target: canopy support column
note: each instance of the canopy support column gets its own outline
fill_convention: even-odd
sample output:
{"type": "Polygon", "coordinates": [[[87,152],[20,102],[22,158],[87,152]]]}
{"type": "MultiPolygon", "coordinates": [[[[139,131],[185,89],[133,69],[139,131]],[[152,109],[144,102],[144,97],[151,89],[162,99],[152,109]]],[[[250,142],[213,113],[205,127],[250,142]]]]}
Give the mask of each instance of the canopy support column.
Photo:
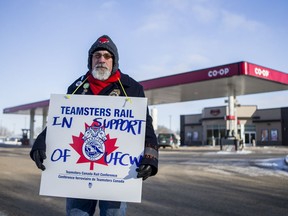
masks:
{"type": "Polygon", "coordinates": [[[46,107],[43,108],[42,123],[42,129],[43,131],[46,126],[48,113],[48,108],[46,107]]]}
{"type": "Polygon", "coordinates": [[[237,119],[236,104],[237,102],[236,97],[232,88],[230,87],[229,91],[228,102],[228,115],[226,116],[227,124],[227,129],[229,132],[227,135],[231,137],[232,136],[237,136],[238,132],[237,127],[237,119]]]}
{"type": "Polygon", "coordinates": [[[29,144],[31,145],[33,144],[34,134],[34,130],[35,114],[35,109],[31,109],[30,112],[30,127],[29,140],[29,144]]]}
{"type": "Polygon", "coordinates": [[[158,125],[158,112],[157,108],[153,107],[151,110],[151,115],[153,122],[152,123],[155,131],[156,129],[157,131],[158,125]]]}

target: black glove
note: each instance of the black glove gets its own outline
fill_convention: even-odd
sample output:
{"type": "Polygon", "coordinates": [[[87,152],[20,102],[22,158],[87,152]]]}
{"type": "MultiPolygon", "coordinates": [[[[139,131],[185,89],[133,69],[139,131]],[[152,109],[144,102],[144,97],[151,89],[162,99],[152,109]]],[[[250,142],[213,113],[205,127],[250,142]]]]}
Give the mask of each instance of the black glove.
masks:
{"type": "Polygon", "coordinates": [[[46,154],[44,150],[35,150],[32,155],[33,156],[33,160],[34,160],[37,167],[43,171],[47,168],[43,165],[44,158],[45,160],[46,158],[46,154]]]}
{"type": "Polygon", "coordinates": [[[137,173],[138,171],[137,178],[143,178],[143,181],[147,179],[150,175],[151,177],[152,171],[152,166],[148,165],[140,165],[139,168],[136,169],[137,173]]]}

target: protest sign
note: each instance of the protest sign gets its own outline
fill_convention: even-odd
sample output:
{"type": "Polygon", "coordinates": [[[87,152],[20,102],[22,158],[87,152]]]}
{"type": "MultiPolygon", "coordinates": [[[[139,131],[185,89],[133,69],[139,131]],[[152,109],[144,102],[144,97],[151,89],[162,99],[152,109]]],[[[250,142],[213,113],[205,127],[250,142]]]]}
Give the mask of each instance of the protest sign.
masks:
{"type": "Polygon", "coordinates": [[[122,97],[81,95],[74,95],[52,94],[50,100],[47,127],[46,143],[47,149],[46,148],[47,159],[43,162],[47,169],[42,172],[40,188],[40,195],[80,198],[102,200],[133,202],[141,202],[142,186],[142,179],[137,178],[136,168],[138,167],[143,156],[146,124],[147,98],[122,97]]]}

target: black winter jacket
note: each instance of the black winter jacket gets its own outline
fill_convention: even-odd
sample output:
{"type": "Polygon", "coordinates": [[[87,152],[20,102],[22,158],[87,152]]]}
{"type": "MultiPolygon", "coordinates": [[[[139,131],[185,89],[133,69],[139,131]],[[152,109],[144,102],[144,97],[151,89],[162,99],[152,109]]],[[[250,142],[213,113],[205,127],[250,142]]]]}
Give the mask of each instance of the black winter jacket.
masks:
{"type": "MultiPolygon", "coordinates": [[[[144,156],[141,164],[147,164],[153,166],[153,171],[152,175],[156,174],[158,170],[158,144],[157,140],[152,123],[152,119],[147,108],[146,126],[145,143],[144,156]]],[[[127,75],[120,72],[121,76],[120,80],[124,88],[127,95],[131,97],[145,97],[144,91],[142,86],[137,82],[133,79],[127,75]]],[[[30,157],[33,159],[32,155],[33,151],[41,149],[46,151],[46,127],[37,137],[30,152],[30,157]]],[[[120,92],[119,96],[125,96],[125,95],[119,82],[115,82],[104,88],[98,95],[109,95],[115,91],[120,92]]],[[[84,90],[83,83],[79,89],[77,88],[79,84],[85,80],[88,74],[82,76],[72,83],[68,88],[67,94],[71,94],[77,89],[77,91],[73,94],[83,94],[84,90]]],[[[85,90],[85,95],[93,95],[93,94],[90,88],[85,90]]]]}

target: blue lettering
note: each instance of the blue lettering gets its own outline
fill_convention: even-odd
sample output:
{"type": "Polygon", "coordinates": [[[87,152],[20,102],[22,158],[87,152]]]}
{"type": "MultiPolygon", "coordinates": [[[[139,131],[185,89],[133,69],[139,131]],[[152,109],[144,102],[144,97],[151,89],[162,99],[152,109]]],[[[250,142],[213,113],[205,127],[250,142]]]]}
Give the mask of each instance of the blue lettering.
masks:
{"type": "Polygon", "coordinates": [[[105,108],[85,107],[79,107],[61,106],[60,108],[62,116],[63,115],[83,115],[104,116],[110,116],[111,114],[111,109],[109,108],[105,109],[105,108]]]}
{"type": "Polygon", "coordinates": [[[70,117],[69,121],[66,117],[63,117],[62,121],[58,115],[57,117],[53,117],[53,121],[52,125],[55,125],[53,126],[58,125],[62,127],[62,128],[66,126],[68,128],[70,128],[72,124],[73,117],[70,117]]]}
{"type": "Polygon", "coordinates": [[[111,109],[109,107],[106,111],[106,116],[111,116],[111,109]]]}
{"type": "Polygon", "coordinates": [[[120,157],[119,162],[122,166],[128,166],[127,162],[125,165],[123,161],[125,156],[129,156],[129,154],[124,154],[120,157]]]}
{"type": "Polygon", "coordinates": [[[70,117],[70,121],[69,123],[66,117],[64,117],[62,123],[61,127],[62,126],[63,128],[66,124],[67,128],[70,128],[72,124],[73,117],[70,117]]]}
{"type": "Polygon", "coordinates": [[[119,109],[115,109],[114,112],[114,116],[119,116],[120,109],[119,111],[119,109]]]}
{"type": "Polygon", "coordinates": [[[96,118],[92,120],[95,122],[96,122],[98,127],[102,127],[102,123],[99,121],[97,120],[99,119],[103,119],[101,118],[96,118]]]}
{"type": "Polygon", "coordinates": [[[86,107],[84,109],[84,115],[89,115],[89,109],[90,108],[86,107]]]}
{"type": "Polygon", "coordinates": [[[54,151],[51,156],[51,161],[55,162],[56,161],[61,160],[59,159],[63,158],[63,162],[66,162],[67,161],[67,157],[68,157],[72,156],[67,153],[71,151],[68,149],[64,149],[64,151],[60,150],[62,149],[57,149],[55,150],[54,151]]]}
{"type": "Polygon", "coordinates": [[[125,130],[129,131],[130,129],[130,121],[126,120],[124,122],[122,119],[122,125],[121,123],[120,130],[123,131],[127,131],[125,130]]]}
{"type": "Polygon", "coordinates": [[[61,106],[61,114],[65,114],[64,113],[65,106],[61,106]]]}
{"type": "Polygon", "coordinates": [[[68,149],[64,149],[64,154],[63,158],[64,156],[63,162],[66,162],[67,157],[69,157],[72,156],[67,153],[71,151],[68,149]]]}
{"type": "Polygon", "coordinates": [[[102,127],[115,130],[126,131],[124,132],[135,134],[133,135],[141,134],[142,124],[146,120],[130,120],[116,119],[106,120],[108,119],[103,119],[100,117],[98,118],[96,118],[92,121],[96,122],[99,127],[102,127]]]}
{"type": "Polygon", "coordinates": [[[118,110],[120,109],[115,109],[114,112],[114,117],[121,117],[134,118],[132,111],[132,110],[127,109],[129,110],[124,109],[118,110]]]}
{"type": "Polygon", "coordinates": [[[137,157],[134,157],[134,159],[131,155],[130,158],[130,164],[133,165],[134,165],[135,162],[136,164],[136,166],[139,167],[140,166],[140,162],[142,161],[143,156],[141,155],[138,161],[137,157]]]}
{"type": "Polygon", "coordinates": [[[105,160],[109,165],[112,161],[113,162],[114,159],[114,165],[117,165],[117,160],[119,159],[118,156],[120,154],[122,154],[122,152],[114,152],[116,153],[111,153],[110,156],[111,154],[110,159],[111,160],[107,161],[107,156],[105,153],[105,160]]]}
{"type": "Polygon", "coordinates": [[[61,121],[60,124],[57,120],[61,117],[57,116],[59,117],[53,117],[54,121],[53,119],[53,124],[51,125],[61,125],[61,121]]]}
{"type": "Polygon", "coordinates": [[[122,166],[128,166],[129,164],[132,165],[136,164],[136,165],[138,168],[143,157],[141,155],[139,158],[135,157],[132,156],[127,153],[123,154],[122,152],[114,152],[108,155],[107,156],[107,152],[104,156],[104,159],[107,164],[111,164],[116,165],[118,164],[122,166]]]}
{"type": "Polygon", "coordinates": [[[112,120],[108,122],[106,126],[108,127],[106,128],[113,128],[113,125],[115,125],[114,129],[117,130],[118,130],[119,122],[118,120],[114,119],[112,119],[112,120]]]}

